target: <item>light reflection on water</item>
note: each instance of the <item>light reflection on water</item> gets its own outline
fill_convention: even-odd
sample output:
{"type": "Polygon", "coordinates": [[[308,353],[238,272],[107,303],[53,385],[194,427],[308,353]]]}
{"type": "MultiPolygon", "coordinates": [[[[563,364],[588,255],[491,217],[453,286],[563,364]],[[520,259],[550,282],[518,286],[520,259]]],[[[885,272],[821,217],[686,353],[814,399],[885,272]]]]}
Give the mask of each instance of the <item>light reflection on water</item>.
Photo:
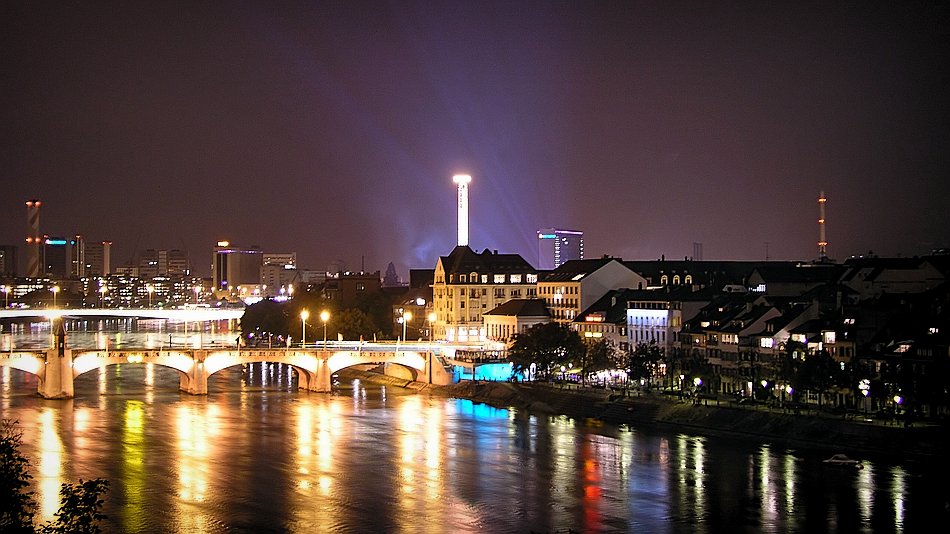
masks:
{"type": "Polygon", "coordinates": [[[253,364],[226,369],[210,377],[207,397],[179,393],[177,372],[160,366],[124,363],[79,376],[74,401],[47,401],[35,396],[36,378],[7,368],[0,374],[3,417],[20,420],[24,451],[33,463],[40,520],[51,519],[58,506],[59,484],[102,476],[111,482],[105,506],[107,532],[419,532],[591,532],[808,531],[914,531],[933,521],[947,521],[950,502],[947,493],[930,489],[944,483],[945,470],[868,461],[864,470],[829,469],[820,462],[826,455],[644,428],[631,429],[411,393],[355,381],[341,384],[333,394],[299,393],[289,365],[253,364]]]}

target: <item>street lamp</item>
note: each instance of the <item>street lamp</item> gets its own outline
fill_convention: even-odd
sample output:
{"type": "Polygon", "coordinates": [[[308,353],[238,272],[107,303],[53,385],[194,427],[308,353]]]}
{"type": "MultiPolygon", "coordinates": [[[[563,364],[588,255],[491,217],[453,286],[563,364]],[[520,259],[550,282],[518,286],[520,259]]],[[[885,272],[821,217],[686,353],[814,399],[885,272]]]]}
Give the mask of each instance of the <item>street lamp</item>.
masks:
{"type": "Polygon", "coordinates": [[[324,334],[324,338],[323,343],[325,349],[327,340],[327,323],[331,314],[327,310],[323,310],[320,314],[320,318],[323,323],[324,334]]]}
{"type": "Polygon", "coordinates": [[[106,294],[108,290],[106,286],[100,286],[99,290],[100,296],[100,308],[104,308],[104,302],[105,294],[106,294]]]}
{"type": "Polygon", "coordinates": [[[407,326],[408,322],[412,319],[412,313],[409,311],[404,311],[402,318],[403,320],[403,340],[404,344],[407,340],[406,338],[407,336],[407,326]]]}
{"type": "Polygon", "coordinates": [[[194,287],[195,299],[196,306],[199,302],[199,295],[201,290],[201,286],[196,286],[194,287]]]}
{"type": "Polygon", "coordinates": [[[9,307],[8,299],[9,301],[9,293],[11,290],[10,286],[4,286],[3,285],[2,290],[5,296],[5,308],[9,307]]]}
{"type": "Polygon", "coordinates": [[[57,285],[58,286],[54,286],[50,289],[53,294],[53,308],[56,308],[56,297],[59,291],[60,291],[60,287],[57,285]]]}
{"type": "Polygon", "coordinates": [[[152,285],[148,285],[146,289],[147,289],[148,297],[148,307],[151,308],[152,306],[152,293],[153,293],[155,289],[152,285]]]}
{"type": "Polygon", "coordinates": [[[302,322],[301,347],[305,347],[305,335],[306,321],[309,316],[309,312],[307,309],[303,309],[300,313],[300,317],[302,322]]]}
{"type": "Polygon", "coordinates": [[[435,312],[430,312],[427,317],[429,324],[429,338],[430,344],[433,340],[433,334],[434,336],[433,328],[433,324],[437,317],[435,312]]]}

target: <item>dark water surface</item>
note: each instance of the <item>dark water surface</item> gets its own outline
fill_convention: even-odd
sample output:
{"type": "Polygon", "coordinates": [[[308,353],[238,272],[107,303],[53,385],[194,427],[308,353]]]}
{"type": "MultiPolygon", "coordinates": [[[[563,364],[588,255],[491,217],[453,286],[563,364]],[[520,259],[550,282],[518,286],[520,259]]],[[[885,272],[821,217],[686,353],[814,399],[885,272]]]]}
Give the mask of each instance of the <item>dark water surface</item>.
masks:
{"type": "Polygon", "coordinates": [[[50,519],[57,508],[60,483],[98,477],[108,478],[105,532],[514,532],[921,532],[950,519],[946,468],[866,460],[864,469],[832,468],[820,462],[827,454],[659,431],[591,424],[562,417],[542,416],[355,382],[342,384],[331,394],[296,392],[293,373],[286,365],[266,364],[225,370],[210,379],[208,397],[179,393],[177,372],[159,366],[128,364],[91,371],[76,380],[76,399],[56,402],[35,396],[36,378],[3,368],[0,415],[20,421],[24,451],[31,460],[41,520],[50,519]]]}

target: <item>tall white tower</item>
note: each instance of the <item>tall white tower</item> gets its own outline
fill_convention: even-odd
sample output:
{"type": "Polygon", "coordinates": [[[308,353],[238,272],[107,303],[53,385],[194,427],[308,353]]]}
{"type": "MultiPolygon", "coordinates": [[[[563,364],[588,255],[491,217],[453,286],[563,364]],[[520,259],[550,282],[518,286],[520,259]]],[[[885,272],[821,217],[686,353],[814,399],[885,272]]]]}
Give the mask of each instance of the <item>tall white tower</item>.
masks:
{"type": "Polygon", "coordinates": [[[457,184],[458,188],[458,246],[468,246],[468,185],[471,181],[471,175],[454,175],[453,182],[457,184]]]}
{"type": "Polygon", "coordinates": [[[818,255],[819,261],[827,261],[827,253],[826,248],[828,244],[826,240],[825,227],[825,204],[827,200],[823,191],[821,191],[818,199],[819,207],[819,220],[818,218],[819,228],[818,255]]]}

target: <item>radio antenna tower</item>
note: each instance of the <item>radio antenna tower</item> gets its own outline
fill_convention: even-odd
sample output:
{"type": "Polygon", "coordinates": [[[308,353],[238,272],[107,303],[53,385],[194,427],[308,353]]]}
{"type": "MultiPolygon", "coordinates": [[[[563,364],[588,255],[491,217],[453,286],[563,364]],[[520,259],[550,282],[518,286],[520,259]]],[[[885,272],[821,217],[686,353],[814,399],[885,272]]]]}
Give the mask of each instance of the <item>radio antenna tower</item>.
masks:
{"type": "Polygon", "coordinates": [[[823,191],[821,191],[818,199],[819,209],[819,217],[818,221],[819,227],[818,254],[818,258],[819,262],[823,262],[827,261],[827,245],[825,229],[825,206],[827,199],[823,191]]]}

